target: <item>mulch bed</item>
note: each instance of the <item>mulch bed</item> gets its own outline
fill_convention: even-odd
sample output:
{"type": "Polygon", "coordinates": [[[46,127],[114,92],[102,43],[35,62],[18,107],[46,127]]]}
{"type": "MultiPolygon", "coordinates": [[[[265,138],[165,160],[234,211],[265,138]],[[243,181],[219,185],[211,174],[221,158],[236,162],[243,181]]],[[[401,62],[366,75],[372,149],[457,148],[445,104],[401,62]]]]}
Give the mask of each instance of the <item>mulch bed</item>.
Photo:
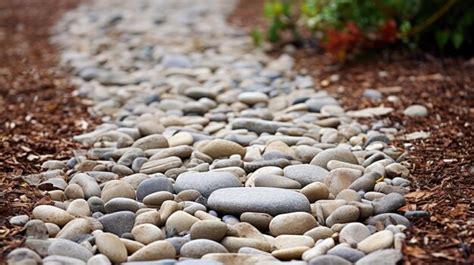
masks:
{"type": "MultiPolygon", "coordinates": [[[[21,245],[24,239],[21,228],[11,226],[7,220],[10,215],[30,214],[33,206],[38,203],[44,203],[48,201],[41,192],[23,182],[20,176],[39,172],[42,162],[51,159],[66,159],[72,156],[71,151],[80,148],[79,144],[72,141],[71,137],[93,128],[99,121],[89,116],[86,105],[82,99],[72,96],[73,87],[68,82],[67,76],[56,69],[58,58],[58,50],[48,42],[52,25],[56,22],[65,11],[75,7],[79,1],[75,0],[1,0],[0,6],[0,175],[0,253],[6,253],[21,245]]],[[[0,263],[2,263],[5,256],[1,254],[0,263]]]]}
{"type": "MultiPolygon", "coordinates": [[[[408,151],[413,189],[407,198],[407,204],[402,210],[425,210],[431,213],[430,217],[413,220],[413,225],[408,232],[404,250],[404,264],[474,264],[474,126],[474,59],[452,58],[442,58],[422,53],[398,51],[382,51],[378,55],[339,65],[326,56],[309,49],[298,49],[294,54],[297,68],[313,76],[318,85],[338,97],[345,108],[350,110],[383,105],[392,107],[396,110],[385,118],[388,123],[400,129],[402,133],[425,131],[431,134],[428,138],[410,141],[396,140],[392,144],[408,151]],[[429,116],[421,118],[408,118],[401,113],[410,104],[423,104],[429,109],[429,116]],[[380,101],[373,101],[361,96],[366,88],[376,89],[383,92],[384,98],[380,101]],[[399,98],[398,102],[391,102],[386,99],[390,94],[399,98]]],[[[230,20],[234,24],[251,30],[256,27],[265,28],[265,21],[263,17],[263,0],[242,0],[230,20]]],[[[274,49],[273,54],[277,57],[282,51],[281,46],[274,49]]]]}

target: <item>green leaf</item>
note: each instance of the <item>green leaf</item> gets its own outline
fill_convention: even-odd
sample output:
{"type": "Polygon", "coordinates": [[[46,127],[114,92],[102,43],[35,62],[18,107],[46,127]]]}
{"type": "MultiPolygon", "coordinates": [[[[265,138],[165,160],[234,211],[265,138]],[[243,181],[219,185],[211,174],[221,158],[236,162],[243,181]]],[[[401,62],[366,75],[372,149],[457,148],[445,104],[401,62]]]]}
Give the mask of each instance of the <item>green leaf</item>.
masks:
{"type": "Polygon", "coordinates": [[[263,43],[263,37],[262,33],[259,28],[255,28],[251,31],[251,35],[253,43],[256,47],[261,47],[263,43]]]}
{"type": "Polygon", "coordinates": [[[274,15],[273,4],[267,1],[266,1],[264,5],[264,16],[268,18],[272,18],[274,15]]]}
{"type": "Polygon", "coordinates": [[[451,37],[451,41],[453,45],[456,49],[459,49],[461,46],[463,42],[464,38],[463,34],[459,32],[454,32],[451,37]]]}
{"type": "Polygon", "coordinates": [[[435,36],[437,44],[440,50],[443,50],[447,43],[448,43],[450,36],[450,32],[448,31],[444,31],[438,30],[440,31],[436,31],[435,36]]]}

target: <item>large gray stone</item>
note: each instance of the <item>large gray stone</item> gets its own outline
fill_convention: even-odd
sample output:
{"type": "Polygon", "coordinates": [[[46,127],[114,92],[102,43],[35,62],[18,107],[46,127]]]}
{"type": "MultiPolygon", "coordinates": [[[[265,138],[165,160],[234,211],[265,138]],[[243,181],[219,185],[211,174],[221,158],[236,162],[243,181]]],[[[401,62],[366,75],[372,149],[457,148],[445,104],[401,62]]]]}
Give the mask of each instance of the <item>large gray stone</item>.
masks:
{"type": "Polygon", "coordinates": [[[174,187],[177,193],[185,190],[189,190],[193,189],[199,191],[203,196],[208,197],[213,191],[224,188],[235,187],[240,187],[241,184],[238,178],[231,174],[226,172],[186,172],[179,175],[177,179],[174,187]]]}
{"type": "Polygon", "coordinates": [[[323,168],[327,169],[327,163],[332,160],[335,160],[349,163],[354,164],[358,164],[357,158],[355,156],[350,150],[343,148],[330,148],[332,149],[327,149],[319,153],[311,160],[310,164],[319,166],[323,168]]]}
{"type": "Polygon", "coordinates": [[[325,169],[318,166],[306,164],[299,165],[291,165],[284,168],[284,176],[299,182],[303,187],[314,182],[320,182],[324,183],[326,176],[330,173],[325,169]]]}
{"type": "Polygon", "coordinates": [[[299,193],[284,189],[263,187],[249,188],[245,188],[227,188],[214,191],[210,196],[208,200],[208,206],[213,209],[219,212],[239,215],[245,212],[256,212],[267,213],[271,215],[301,211],[306,212],[310,212],[310,207],[308,199],[303,195],[299,193]]]}
{"type": "Polygon", "coordinates": [[[99,220],[103,226],[103,232],[110,232],[120,237],[122,234],[131,232],[135,221],[135,213],[128,211],[121,211],[105,215],[99,218],[99,220]]]}

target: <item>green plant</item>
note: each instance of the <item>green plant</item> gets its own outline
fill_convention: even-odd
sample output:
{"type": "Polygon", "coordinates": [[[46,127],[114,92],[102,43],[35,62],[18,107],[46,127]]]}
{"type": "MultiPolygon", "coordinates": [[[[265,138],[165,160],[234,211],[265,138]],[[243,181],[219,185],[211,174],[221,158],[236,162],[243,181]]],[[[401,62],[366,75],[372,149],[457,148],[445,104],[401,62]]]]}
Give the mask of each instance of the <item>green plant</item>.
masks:
{"type": "Polygon", "coordinates": [[[473,31],[474,13],[474,6],[471,1],[449,0],[321,0],[281,1],[272,0],[265,3],[265,16],[270,20],[270,27],[268,31],[268,37],[271,42],[279,41],[281,32],[291,31],[298,42],[301,38],[298,32],[298,26],[302,26],[305,32],[310,32],[305,37],[315,41],[328,52],[343,60],[350,53],[356,53],[362,50],[390,45],[398,42],[429,49],[436,48],[440,51],[463,51],[472,52],[472,46],[474,38],[469,33],[473,31]],[[436,47],[433,47],[432,43],[436,43],[436,47]]]}
{"type": "Polygon", "coordinates": [[[273,42],[280,40],[280,33],[283,31],[290,31],[295,41],[299,40],[300,36],[297,28],[295,15],[293,13],[293,2],[290,0],[272,0],[270,1],[266,1],[264,5],[264,14],[266,18],[270,20],[271,24],[268,30],[268,39],[273,42]]]}
{"type": "Polygon", "coordinates": [[[262,46],[264,41],[264,37],[262,31],[260,29],[254,28],[251,32],[251,36],[253,44],[257,47],[261,47],[262,46]]]}

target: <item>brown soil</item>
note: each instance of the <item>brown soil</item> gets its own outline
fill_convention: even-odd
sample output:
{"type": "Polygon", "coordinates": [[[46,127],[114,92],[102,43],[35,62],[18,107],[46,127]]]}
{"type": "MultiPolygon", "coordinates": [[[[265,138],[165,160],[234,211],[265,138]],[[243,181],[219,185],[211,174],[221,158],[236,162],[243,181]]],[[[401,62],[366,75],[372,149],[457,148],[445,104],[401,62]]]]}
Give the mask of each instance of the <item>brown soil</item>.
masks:
{"type": "MultiPolygon", "coordinates": [[[[97,122],[87,114],[87,105],[80,99],[71,95],[73,88],[68,82],[67,76],[56,69],[58,58],[58,50],[48,42],[51,27],[65,11],[75,7],[79,0],[1,0],[0,5],[0,173],[0,244],[0,253],[6,253],[23,243],[22,229],[10,225],[7,220],[10,215],[30,214],[34,204],[48,202],[42,193],[36,189],[28,186],[19,176],[39,172],[41,162],[52,159],[66,159],[72,156],[71,151],[81,147],[70,138],[86,130],[91,130],[97,122]]],[[[0,264],[5,256],[1,255],[0,264]]]]}
{"type": "MultiPolygon", "coordinates": [[[[392,107],[396,110],[385,119],[393,125],[400,128],[402,133],[421,131],[432,133],[428,138],[412,141],[397,140],[393,144],[408,151],[410,155],[409,160],[412,165],[411,176],[414,191],[407,196],[407,205],[399,210],[425,210],[431,213],[431,217],[413,220],[413,226],[409,229],[404,250],[404,264],[474,264],[474,162],[474,59],[450,58],[441,58],[418,52],[390,51],[383,51],[374,56],[343,64],[335,64],[332,59],[311,49],[298,49],[293,55],[296,59],[297,68],[312,75],[320,86],[338,97],[346,109],[357,109],[383,105],[392,107]],[[429,109],[429,116],[422,118],[409,118],[403,115],[403,109],[412,104],[423,104],[429,109]],[[377,102],[361,97],[366,88],[372,88],[383,92],[384,99],[377,102]],[[399,101],[393,104],[386,99],[390,95],[398,97],[399,101]],[[337,75],[339,80],[332,79],[337,75]]],[[[266,24],[263,18],[263,0],[241,0],[236,11],[230,19],[231,23],[251,30],[256,27],[265,28],[266,24]]],[[[282,52],[277,46],[273,52],[277,56],[282,52]]]]}

